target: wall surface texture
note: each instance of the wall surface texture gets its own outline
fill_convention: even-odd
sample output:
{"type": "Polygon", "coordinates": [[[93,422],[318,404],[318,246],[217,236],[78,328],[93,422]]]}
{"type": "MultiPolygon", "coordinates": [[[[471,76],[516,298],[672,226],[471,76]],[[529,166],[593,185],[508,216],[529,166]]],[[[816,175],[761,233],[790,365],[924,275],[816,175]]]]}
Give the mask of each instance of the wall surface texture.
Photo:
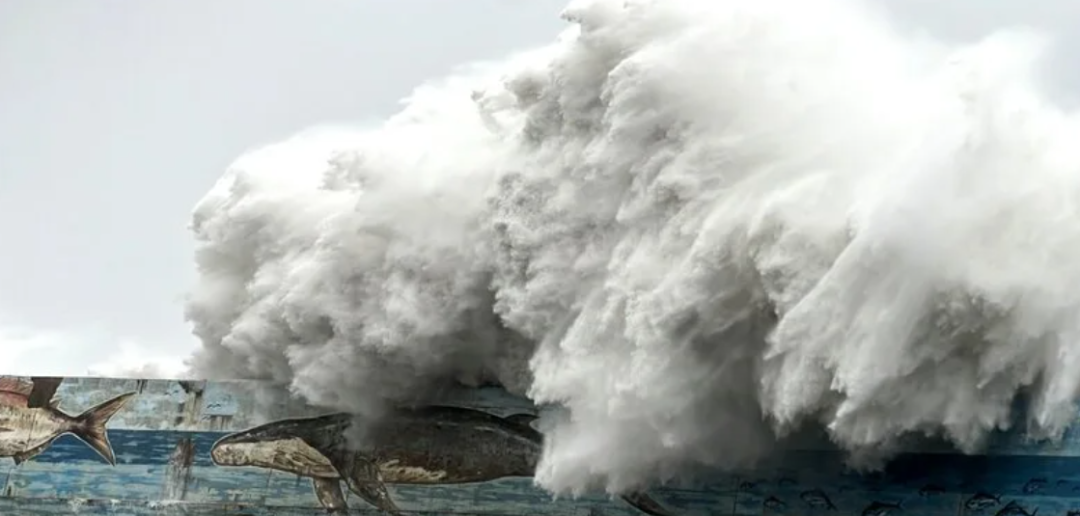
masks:
{"type": "Polygon", "coordinates": [[[838,456],[824,444],[802,446],[768,467],[736,474],[705,475],[695,483],[664,487],[613,499],[601,493],[575,499],[555,499],[533,485],[530,476],[541,447],[541,434],[534,429],[535,407],[496,389],[468,390],[444,405],[403,411],[368,429],[344,415],[265,404],[260,384],[78,378],[0,377],[0,515],[227,515],[436,514],[623,516],[643,515],[831,515],[874,516],[897,515],[1080,516],[1080,436],[1072,431],[1057,445],[1026,443],[1016,435],[998,435],[985,455],[963,456],[941,446],[902,456],[880,474],[857,475],[843,469],[838,456]]]}

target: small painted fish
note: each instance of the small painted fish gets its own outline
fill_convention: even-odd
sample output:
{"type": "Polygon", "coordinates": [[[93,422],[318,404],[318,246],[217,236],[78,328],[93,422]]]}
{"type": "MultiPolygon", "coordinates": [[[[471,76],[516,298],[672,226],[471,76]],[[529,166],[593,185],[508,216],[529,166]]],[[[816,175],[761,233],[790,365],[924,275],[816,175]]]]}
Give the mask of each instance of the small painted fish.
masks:
{"type": "Polygon", "coordinates": [[[757,486],[759,482],[746,481],[742,481],[738,486],[738,491],[750,491],[754,490],[757,486]]]}
{"type": "Polygon", "coordinates": [[[1035,516],[1038,511],[1037,507],[1034,511],[1029,512],[1021,506],[1015,501],[1011,501],[1001,509],[996,512],[994,516],[1035,516]]]}
{"type": "Polygon", "coordinates": [[[878,501],[874,501],[862,511],[861,516],[886,516],[903,510],[900,503],[887,503],[878,501]]]}
{"type": "Polygon", "coordinates": [[[1023,493],[1028,494],[1033,494],[1038,492],[1042,490],[1048,483],[1047,479],[1043,478],[1033,478],[1026,483],[1022,489],[1023,493]]]}
{"type": "Polygon", "coordinates": [[[1000,495],[992,495],[988,493],[980,491],[975,494],[965,502],[965,506],[967,509],[977,511],[986,509],[998,505],[1000,502],[1000,495]]]}
{"type": "Polygon", "coordinates": [[[821,489],[805,490],[800,494],[800,498],[808,505],[813,508],[818,509],[836,510],[836,507],[828,496],[821,489]]]}
{"type": "Polygon", "coordinates": [[[787,504],[781,500],[774,496],[771,496],[765,500],[764,499],[763,506],[766,508],[772,510],[782,510],[786,508],[787,504]]]}
{"type": "Polygon", "coordinates": [[[777,486],[784,487],[796,485],[797,483],[795,479],[788,477],[782,477],[777,480],[777,486]]]}

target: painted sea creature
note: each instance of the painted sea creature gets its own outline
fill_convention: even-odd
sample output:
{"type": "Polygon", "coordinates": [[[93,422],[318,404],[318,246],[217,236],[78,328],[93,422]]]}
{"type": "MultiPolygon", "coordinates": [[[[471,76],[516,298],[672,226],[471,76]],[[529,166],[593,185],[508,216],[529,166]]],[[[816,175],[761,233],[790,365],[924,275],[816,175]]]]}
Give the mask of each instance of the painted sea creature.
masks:
{"type": "Polygon", "coordinates": [[[836,507],[826,493],[820,489],[813,489],[801,492],[800,497],[806,504],[812,508],[822,510],[836,510],[836,507]]]}
{"type": "Polygon", "coordinates": [[[877,501],[873,501],[861,512],[861,516],[887,516],[902,511],[902,506],[898,503],[889,503],[877,501]]]}
{"type": "Polygon", "coordinates": [[[47,449],[61,435],[72,434],[86,444],[111,465],[115,465],[115,458],[106,428],[108,422],[136,393],[122,394],[104,402],[76,416],[69,415],[59,408],[59,400],[54,397],[61,380],[57,378],[33,378],[29,380],[21,378],[5,377],[0,379],[0,457],[11,457],[17,465],[35,457],[47,449]]]}
{"type": "Polygon", "coordinates": [[[1035,494],[1043,490],[1048,485],[1048,479],[1040,477],[1038,478],[1033,478],[1026,482],[1022,489],[1023,493],[1028,495],[1035,494]]]}
{"type": "Polygon", "coordinates": [[[749,492],[757,489],[759,482],[753,481],[741,481],[738,487],[738,491],[745,491],[749,492]]]}
{"type": "MultiPolygon", "coordinates": [[[[541,452],[542,434],[528,425],[536,416],[523,414],[503,418],[481,411],[458,407],[430,406],[417,409],[400,410],[364,431],[363,446],[352,447],[346,442],[353,420],[352,416],[340,413],[311,418],[277,421],[224,437],[212,446],[211,457],[215,464],[222,466],[247,466],[271,469],[312,478],[314,490],[321,504],[329,510],[345,510],[347,505],[339,483],[344,481],[350,490],[365,501],[386,513],[400,514],[400,510],[390,496],[385,484],[440,485],[489,481],[502,478],[533,476],[541,452]]],[[[655,516],[667,516],[669,512],[647,495],[638,491],[621,497],[642,512],[655,516]]]]}
{"type": "Polygon", "coordinates": [[[775,496],[771,496],[763,501],[763,507],[770,510],[775,511],[781,511],[787,507],[787,504],[775,496]]]}
{"type": "Polygon", "coordinates": [[[975,511],[980,511],[1000,504],[1000,495],[994,495],[981,491],[976,493],[970,498],[964,504],[967,509],[975,511]]]}
{"type": "Polygon", "coordinates": [[[994,514],[994,516],[1035,516],[1039,512],[1037,508],[1030,512],[1024,508],[1018,503],[1015,501],[1011,501],[994,514]]]}

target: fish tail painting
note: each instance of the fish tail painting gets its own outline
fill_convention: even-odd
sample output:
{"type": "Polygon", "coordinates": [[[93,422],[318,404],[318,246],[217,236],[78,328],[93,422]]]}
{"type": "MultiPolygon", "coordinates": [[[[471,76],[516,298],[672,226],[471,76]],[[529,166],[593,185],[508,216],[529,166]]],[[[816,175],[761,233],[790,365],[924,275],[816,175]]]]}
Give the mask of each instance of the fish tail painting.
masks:
{"type": "Polygon", "coordinates": [[[108,400],[89,409],[73,419],[70,429],[71,433],[89,446],[111,465],[115,465],[115,456],[107,432],[106,425],[111,418],[125,406],[136,393],[127,393],[108,400]]]}
{"type": "Polygon", "coordinates": [[[64,435],[71,434],[86,444],[110,465],[115,465],[115,458],[106,427],[109,420],[119,412],[136,393],[121,394],[97,405],[76,416],[72,416],[59,408],[60,400],[54,395],[62,380],[58,378],[35,378],[28,380],[20,378],[5,377],[0,379],[0,457],[10,457],[19,465],[39,455],[51,446],[55,440],[64,435]]]}

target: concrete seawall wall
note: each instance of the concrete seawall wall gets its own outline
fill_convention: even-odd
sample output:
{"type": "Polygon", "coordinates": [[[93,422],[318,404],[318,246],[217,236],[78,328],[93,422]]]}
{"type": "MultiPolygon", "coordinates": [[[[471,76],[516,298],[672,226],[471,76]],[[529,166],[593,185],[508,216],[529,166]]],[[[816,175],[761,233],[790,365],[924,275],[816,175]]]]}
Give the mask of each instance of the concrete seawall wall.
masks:
{"type": "Polygon", "coordinates": [[[536,408],[495,388],[464,391],[449,403],[457,409],[419,411],[392,435],[384,453],[343,448],[341,419],[323,412],[268,403],[261,384],[242,382],[221,383],[83,378],[56,379],[0,377],[0,515],[108,514],[113,515],[208,515],[425,514],[630,516],[644,514],[695,515],[951,515],[1024,516],[1080,516],[1080,438],[1072,431],[1056,446],[1025,443],[1019,436],[1002,435],[983,456],[962,456],[942,447],[901,456],[883,473],[859,476],[845,470],[827,445],[804,447],[757,471],[703,475],[695,481],[652,489],[635,502],[598,493],[577,499],[554,499],[519,473],[539,449],[530,420],[536,408]],[[95,451],[92,441],[67,432],[87,409],[126,394],[133,395],[105,421],[107,440],[95,451]]]}

